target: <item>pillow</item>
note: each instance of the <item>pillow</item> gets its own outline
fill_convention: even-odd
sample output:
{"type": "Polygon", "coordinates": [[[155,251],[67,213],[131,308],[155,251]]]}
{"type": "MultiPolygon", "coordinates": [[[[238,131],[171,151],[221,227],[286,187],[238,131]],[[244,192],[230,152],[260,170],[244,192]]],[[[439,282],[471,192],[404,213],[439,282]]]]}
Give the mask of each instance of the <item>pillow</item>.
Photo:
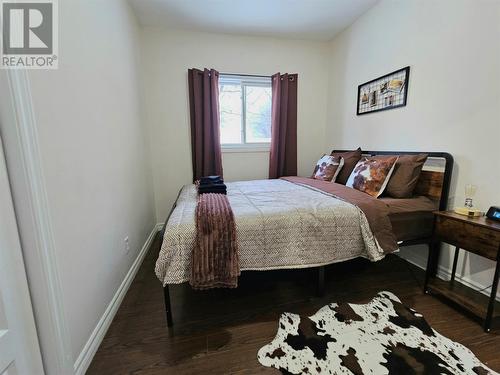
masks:
{"type": "Polygon", "coordinates": [[[394,198],[411,198],[418,181],[420,174],[428,156],[427,154],[420,154],[416,155],[400,155],[395,165],[393,173],[386,187],[386,194],[394,198]]]}
{"type": "Polygon", "coordinates": [[[332,152],[330,156],[335,156],[342,157],[344,161],[344,165],[337,178],[335,182],[345,185],[350,175],[357,163],[361,159],[362,153],[361,148],[357,148],[359,149],[353,151],[347,152],[338,153],[332,152]]]}
{"type": "Polygon", "coordinates": [[[328,155],[323,155],[323,157],[319,159],[314,170],[313,174],[311,178],[319,180],[328,181],[334,181],[341,170],[345,161],[340,157],[328,155]]]}
{"type": "Polygon", "coordinates": [[[386,187],[399,156],[392,156],[382,157],[377,157],[363,158],[357,163],[346,184],[346,186],[351,187],[375,197],[377,197],[381,195],[386,187]]]}

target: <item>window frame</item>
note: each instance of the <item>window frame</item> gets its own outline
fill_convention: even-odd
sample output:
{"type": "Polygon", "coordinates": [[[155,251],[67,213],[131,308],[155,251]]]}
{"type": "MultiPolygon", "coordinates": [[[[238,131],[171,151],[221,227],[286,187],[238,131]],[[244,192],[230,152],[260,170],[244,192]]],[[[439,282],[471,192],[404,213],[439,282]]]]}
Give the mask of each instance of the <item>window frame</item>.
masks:
{"type": "Polygon", "coordinates": [[[226,83],[237,83],[241,85],[242,96],[241,101],[241,143],[219,143],[223,152],[269,152],[271,142],[247,142],[246,129],[246,90],[248,86],[256,87],[257,86],[272,88],[272,82],[271,77],[254,75],[240,75],[219,73],[219,85],[226,83]]]}

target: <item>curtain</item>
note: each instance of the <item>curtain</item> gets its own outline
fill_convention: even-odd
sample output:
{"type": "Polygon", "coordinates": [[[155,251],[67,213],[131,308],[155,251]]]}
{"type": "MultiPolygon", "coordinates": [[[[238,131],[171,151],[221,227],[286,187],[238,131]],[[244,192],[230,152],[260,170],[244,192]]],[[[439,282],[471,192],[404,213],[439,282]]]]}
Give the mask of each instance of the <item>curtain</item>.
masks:
{"type": "Polygon", "coordinates": [[[283,74],[277,73],[272,76],[272,105],[271,138],[269,173],[269,179],[278,178],[282,176],[297,176],[297,82],[298,74],[283,74]]]}
{"type": "Polygon", "coordinates": [[[221,149],[220,143],[219,110],[219,90],[218,85],[219,73],[213,69],[209,70],[189,69],[188,72],[189,96],[191,125],[191,141],[192,155],[193,181],[199,180],[202,176],[215,175],[223,176],[221,149]]]}

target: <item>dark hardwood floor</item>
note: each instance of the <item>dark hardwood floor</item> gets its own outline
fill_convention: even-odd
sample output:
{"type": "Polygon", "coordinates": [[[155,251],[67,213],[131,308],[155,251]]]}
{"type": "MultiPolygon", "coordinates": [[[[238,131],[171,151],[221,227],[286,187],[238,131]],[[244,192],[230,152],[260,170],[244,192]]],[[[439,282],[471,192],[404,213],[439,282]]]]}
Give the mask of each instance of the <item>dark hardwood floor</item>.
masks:
{"type": "Polygon", "coordinates": [[[192,291],[188,285],[177,285],[170,288],[173,307],[174,327],[168,330],[166,326],[162,288],[154,273],[154,265],[160,244],[158,238],[153,245],[124,300],[87,373],[92,374],[241,374],[276,373],[278,371],[261,366],[256,359],[258,349],[272,339],[276,333],[279,314],[286,311],[310,315],[329,302],[342,302],[365,303],[379,291],[386,290],[393,292],[406,304],[423,313],[432,327],[444,335],[467,346],[486,364],[496,371],[500,371],[500,357],[497,350],[500,345],[500,328],[496,328],[489,334],[484,333],[478,322],[433,297],[422,294],[423,272],[393,254],[374,264],[364,260],[356,260],[328,266],[326,276],[326,295],[321,298],[315,297],[315,270],[257,272],[245,272],[240,279],[240,288],[233,290],[192,291]]]}

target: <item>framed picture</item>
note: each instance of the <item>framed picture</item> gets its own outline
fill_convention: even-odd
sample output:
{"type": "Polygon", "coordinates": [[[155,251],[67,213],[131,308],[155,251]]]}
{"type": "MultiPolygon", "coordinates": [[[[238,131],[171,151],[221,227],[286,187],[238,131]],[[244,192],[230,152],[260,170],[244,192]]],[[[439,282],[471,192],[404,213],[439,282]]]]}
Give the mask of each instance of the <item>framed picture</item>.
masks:
{"type": "Polygon", "coordinates": [[[365,83],[358,86],[357,115],[361,115],[406,106],[407,98],[410,67],[408,66],[365,83]]]}

